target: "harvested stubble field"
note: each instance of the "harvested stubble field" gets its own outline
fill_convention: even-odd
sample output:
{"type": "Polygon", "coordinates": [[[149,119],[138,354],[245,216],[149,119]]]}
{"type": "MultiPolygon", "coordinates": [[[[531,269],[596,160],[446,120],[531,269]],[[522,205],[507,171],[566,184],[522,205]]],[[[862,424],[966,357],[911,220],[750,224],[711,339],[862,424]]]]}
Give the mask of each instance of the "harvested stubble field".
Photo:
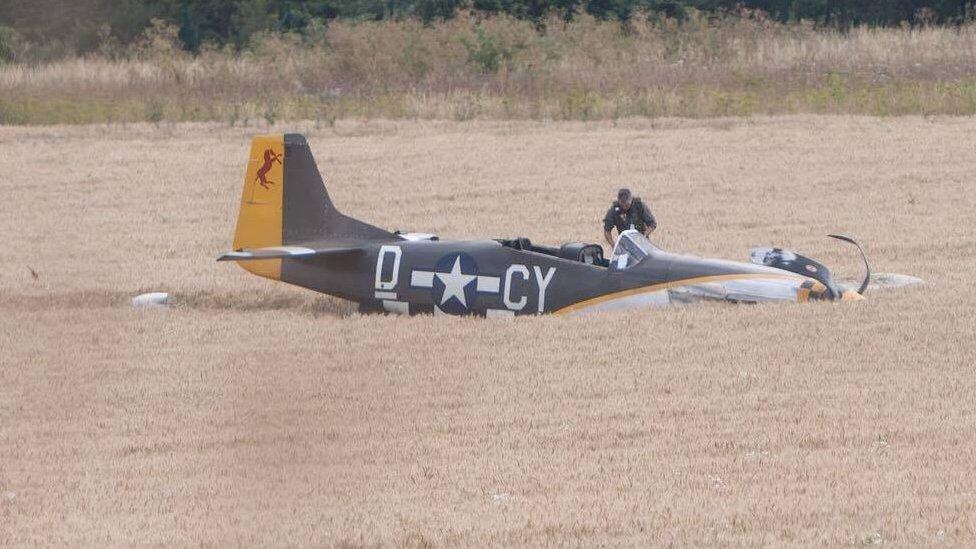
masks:
{"type": "Polygon", "coordinates": [[[577,318],[529,318],[509,322],[456,318],[358,316],[344,303],[257,278],[212,259],[229,246],[251,130],[214,125],[0,128],[0,228],[7,239],[0,260],[0,544],[165,544],[324,545],[616,544],[743,545],[972,544],[976,538],[976,324],[974,320],[976,119],[789,117],[744,120],[553,123],[342,122],[323,132],[297,124],[285,129],[307,132],[339,208],[386,227],[459,235],[528,236],[541,242],[600,239],[598,222],[615,187],[626,182],[652,203],[661,223],[659,245],[698,254],[742,259],[750,246],[780,244],[805,252],[854,277],[859,269],[853,251],[821,236],[836,229],[860,236],[879,271],[910,273],[930,282],[924,289],[880,292],[864,303],[763,306],[703,306],[577,318]],[[166,310],[132,310],[127,299],[148,289],[171,291],[182,304],[166,310]]]}

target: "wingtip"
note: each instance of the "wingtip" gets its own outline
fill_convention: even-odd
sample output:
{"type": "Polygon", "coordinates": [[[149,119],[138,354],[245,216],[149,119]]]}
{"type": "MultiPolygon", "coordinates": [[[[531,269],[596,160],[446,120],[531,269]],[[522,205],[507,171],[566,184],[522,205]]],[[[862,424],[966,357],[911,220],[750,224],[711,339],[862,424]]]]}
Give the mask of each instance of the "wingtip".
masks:
{"type": "Polygon", "coordinates": [[[248,258],[252,256],[249,252],[239,251],[232,251],[230,252],[226,252],[217,257],[215,260],[219,262],[224,261],[231,261],[248,258]]]}

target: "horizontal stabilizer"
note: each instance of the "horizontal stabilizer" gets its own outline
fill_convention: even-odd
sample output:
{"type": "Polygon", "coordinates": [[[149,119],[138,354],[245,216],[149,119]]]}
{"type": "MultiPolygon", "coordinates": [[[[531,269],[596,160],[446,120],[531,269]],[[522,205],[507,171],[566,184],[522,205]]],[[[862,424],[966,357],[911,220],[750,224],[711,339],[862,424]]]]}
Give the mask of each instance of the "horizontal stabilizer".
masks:
{"type": "Polygon", "coordinates": [[[227,252],[218,257],[216,261],[240,261],[290,258],[295,259],[307,259],[318,256],[350,254],[361,253],[364,249],[354,246],[334,246],[328,247],[318,246],[314,245],[292,245],[245,249],[227,252]]]}

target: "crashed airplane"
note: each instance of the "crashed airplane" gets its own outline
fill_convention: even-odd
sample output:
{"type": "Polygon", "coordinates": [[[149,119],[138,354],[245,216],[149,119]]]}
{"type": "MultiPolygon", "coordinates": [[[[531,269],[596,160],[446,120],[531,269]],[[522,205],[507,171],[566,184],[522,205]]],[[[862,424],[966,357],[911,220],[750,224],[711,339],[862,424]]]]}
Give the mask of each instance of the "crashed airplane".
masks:
{"type": "Polygon", "coordinates": [[[390,232],[340,213],[332,204],[305,137],[294,134],[255,137],[252,145],[232,249],[217,260],[234,262],[254,274],[357,302],[362,312],[469,315],[496,317],[547,313],[567,315],[645,307],[657,307],[705,300],[749,303],[777,301],[860,300],[868,285],[871,271],[860,245],[848,236],[829,235],[855,245],[868,271],[858,289],[837,284],[826,266],[798,254],[778,248],[757,248],[750,253],[751,263],[699,258],[662,251],[636,230],[620,234],[608,259],[599,244],[570,243],[557,247],[538,246],[527,239],[446,240],[430,234],[390,232]]]}

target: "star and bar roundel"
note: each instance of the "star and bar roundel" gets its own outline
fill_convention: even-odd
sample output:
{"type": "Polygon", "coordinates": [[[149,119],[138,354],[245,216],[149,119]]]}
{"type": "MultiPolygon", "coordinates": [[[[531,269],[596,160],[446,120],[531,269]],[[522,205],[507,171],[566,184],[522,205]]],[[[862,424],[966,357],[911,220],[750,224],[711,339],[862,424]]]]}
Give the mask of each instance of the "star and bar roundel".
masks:
{"type": "Polygon", "coordinates": [[[476,261],[468,254],[461,252],[447,255],[440,258],[431,270],[414,269],[411,274],[411,288],[429,288],[432,292],[435,306],[445,313],[457,315],[469,314],[478,293],[498,295],[500,288],[500,276],[480,276],[476,261]]]}

